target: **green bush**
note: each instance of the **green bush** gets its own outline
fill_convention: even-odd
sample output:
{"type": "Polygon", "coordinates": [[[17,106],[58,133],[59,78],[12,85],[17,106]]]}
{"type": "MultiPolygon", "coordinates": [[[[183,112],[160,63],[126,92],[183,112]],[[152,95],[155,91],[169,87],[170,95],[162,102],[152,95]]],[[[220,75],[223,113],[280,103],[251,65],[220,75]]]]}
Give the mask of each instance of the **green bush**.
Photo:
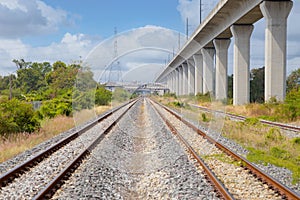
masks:
{"type": "Polygon", "coordinates": [[[175,101],[171,103],[176,107],[181,107],[179,108],[184,107],[184,104],[182,102],[175,101]]]}
{"type": "Polygon", "coordinates": [[[255,125],[260,124],[260,123],[259,119],[255,118],[246,118],[245,123],[249,125],[255,125]]]}
{"type": "Polygon", "coordinates": [[[202,113],[201,117],[202,115],[202,121],[205,122],[209,122],[210,121],[207,117],[205,113],[202,113]]]}
{"type": "Polygon", "coordinates": [[[166,93],[162,96],[165,97],[172,97],[176,99],[177,98],[175,93],[166,93]]]}
{"type": "Polygon", "coordinates": [[[116,88],[113,93],[112,95],[112,99],[117,102],[124,102],[129,100],[131,96],[131,93],[122,88],[116,88]]]}
{"type": "Polygon", "coordinates": [[[279,129],[277,128],[271,128],[267,133],[265,136],[266,139],[272,141],[279,141],[283,139],[283,136],[281,134],[279,129]]]}
{"type": "Polygon", "coordinates": [[[290,158],[289,157],[289,153],[286,151],[277,147],[272,147],[270,151],[271,155],[277,158],[286,159],[290,158]]]}
{"type": "Polygon", "coordinates": [[[56,98],[48,101],[44,101],[39,111],[38,112],[41,119],[46,118],[52,118],[58,115],[63,115],[70,116],[72,113],[72,102],[71,100],[67,100],[63,101],[64,100],[56,98]]]}
{"type": "Polygon", "coordinates": [[[296,145],[300,145],[300,138],[298,136],[297,138],[293,138],[292,141],[292,143],[296,145]]]}
{"type": "Polygon", "coordinates": [[[200,102],[211,102],[213,100],[213,96],[208,92],[206,94],[198,93],[197,92],[196,99],[199,103],[200,102]]]}
{"type": "Polygon", "coordinates": [[[95,104],[98,105],[108,105],[112,98],[112,95],[111,91],[105,89],[105,88],[101,86],[99,87],[98,87],[95,93],[95,104]]]}
{"type": "Polygon", "coordinates": [[[17,100],[18,99],[14,99],[9,101],[7,100],[1,100],[0,105],[0,134],[2,135],[6,134],[22,132],[26,132],[30,133],[34,131],[40,127],[40,124],[38,120],[31,104],[17,100]]]}

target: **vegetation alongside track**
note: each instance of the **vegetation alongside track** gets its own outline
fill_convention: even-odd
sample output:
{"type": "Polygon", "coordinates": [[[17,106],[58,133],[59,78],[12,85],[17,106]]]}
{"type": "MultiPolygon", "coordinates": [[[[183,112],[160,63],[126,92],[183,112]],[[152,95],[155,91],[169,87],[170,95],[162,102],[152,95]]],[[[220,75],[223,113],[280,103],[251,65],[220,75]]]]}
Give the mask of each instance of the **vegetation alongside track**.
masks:
{"type": "MultiPolygon", "coordinates": [[[[222,136],[231,139],[239,144],[249,151],[247,158],[251,161],[256,163],[265,164],[269,163],[281,167],[289,169],[293,174],[293,183],[300,182],[300,136],[295,138],[290,138],[280,129],[265,125],[259,122],[258,118],[249,118],[245,122],[238,121],[233,121],[228,118],[225,118],[224,125],[222,132],[222,136]]],[[[212,114],[192,108],[181,101],[182,99],[177,99],[168,95],[165,97],[154,97],[164,104],[176,110],[192,120],[197,121],[203,126],[207,127],[214,118],[212,114]]],[[[275,109],[279,109],[275,106],[279,107],[283,104],[250,104],[246,106],[260,106],[262,107],[270,105],[275,109]]],[[[205,105],[208,106],[207,102],[205,105]]]]}
{"type": "Polygon", "coordinates": [[[1,162],[54,136],[74,126],[74,120],[72,117],[75,113],[81,110],[91,110],[94,106],[101,106],[102,108],[97,107],[95,111],[100,113],[110,108],[110,106],[105,106],[111,103],[112,93],[104,88],[104,86],[97,83],[93,78],[93,74],[88,67],[84,67],[83,62],[75,62],[68,65],[60,61],[51,64],[47,62],[40,63],[34,62],[27,62],[22,59],[13,61],[17,65],[16,75],[12,74],[4,77],[0,76],[0,162],[1,162]],[[37,110],[33,106],[34,102],[41,104],[37,110]]]}
{"type": "Polygon", "coordinates": [[[16,75],[13,74],[8,76],[0,77],[0,135],[8,135],[13,133],[24,132],[30,133],[35,131],[40,128],[40,124],[42,120],[62,115],[65,116],[72,116],[75,111],[79,111],[83,109],[90,109],[95,105],[106,105],[111,101],[112,93],[104,88],[104,86],[97,83],[93,78],[93,74],[88,67],[84,67],[82,62],[77,62],[67,65],[59,60],[51,65],[47,62],[40,63],[34,62],[26,62],[22,60],[14,60],[17,66],[16,75]],[[41,101],[41,107],[37,110],[33,110],[31,103],[41,101]]]}
{"type": "Polygon", "coordinates": [[[264,164],[270,163],[280,167],[285,167],[293,172],[293,178],[295,183],[300,181],[300,136],[297,138],[290,138],[285,135],[280,129],[261,124],[260,122],[254,119],[250,119],[243,122],[236,122],[227,120],[223,129],[223,136],[231,139],[235,141],[240,144],[248,150],[250,151],[246,158],[253,162],[264,164]]]}
{"type": "MultiPolygon", "coordinates": [[[[224,111],[231,113],[249,117],[246,121],[242,122],[232,121],[226,118],[223,129],[222,135],[240,144],[249,151],[247,158],[251,161],[258,163],[265,164],[269,163],[280,167],[284,167],[292,171],[294,184],[295,183],[300,181],[300,136],[292,138],[287,136],[282,130],[276,128],[261,124],[259,119],[295,124],[300,126],[300,90],[298,80],[300,80],[300,68],[291,74],[288,78],[287,84],[288,92],[284,102],[279,102],[274,98],[266,103],[251,103],[247,105],[240,106],[224,105],[224,111]]],[[[199,94],[195,96],[184,96],[178,97],[174,94],[168,94],[162,97],[155,97],[160,102],[184,114],[184,116],[199,122],[202,126],[208,126],[210,122],[214,119],[212,113],[202,112],[189,106],[188,103],[191,103],[208,107],[213,108],[211,102],[213,98],[210,94],[199,94]]]]}

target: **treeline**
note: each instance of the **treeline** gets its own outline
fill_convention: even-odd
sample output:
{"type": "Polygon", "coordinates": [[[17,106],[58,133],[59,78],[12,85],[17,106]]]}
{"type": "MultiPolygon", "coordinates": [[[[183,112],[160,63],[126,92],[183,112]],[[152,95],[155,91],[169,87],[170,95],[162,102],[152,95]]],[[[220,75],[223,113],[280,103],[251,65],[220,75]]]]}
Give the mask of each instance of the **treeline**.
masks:
{"type": "MultiPolygon", "coordinates": [[[[265,103],[264,95],[264,91],[265,79],[264,81],[265,68],[264,67],[260,68],[251,70],[250,91],[250,103],[260,103],[259,110],[263,113],[269,113],[259,117],[261,118],[273,121],[281,121],[283,122],[299,120],[300,118],[300,68],[292,72],[287,78],[286,87],[287,85],[286,92],[286,97],[284,102],[278,102],[275,97],[271,98],[268,102],[265,103]]],[[[232,84],[233,80],[231,75],[229,78],[229,96],[228,98],[232,100],[232,84]]],[[[251,104],[247,106],[251,109],[251,104]]]]}
{"type": "Polygon", "coordinates": [[[73,63],[68,65],[60,61],[55,62],[52,65],[48,62],[26,62],[22,60],[13,60],[17,67],[16,74],[12,74],[8,76],[0,77],[0,134],[7,134],[15,132],[32,132],[40,127],[40,121],[46,118],[51,118],[60,115],[72,116],[74,110],[89,109],[95,105],[107,105],[110,101],[112,96],[111,92],[105,89],[103,85],[98,84],[93,78],[93,74],[88,67],[83,67],[82,63],[73,63]],[[41,108],[34,112],[31,102],[42,101],[41,108]]]}
{"type": "MultiPolygon", "coordinates": [[[[250,102],[253,103],[264,103],[264,97],[265,77],[265,67],[260,67],[262,68],[255,68],[251,70],[250,77],[250,102]]],[[[287,94],[288,97],[289,93],[297,91],[300,86],[300,68],[298,69],[293,71],[287,78],[287,83],[286,81],[287,86],[286,90],[287,94]]],[[[233,75],[232,75],[228,77],[228,99],[232,100],[233,96],[233,75]]]]}

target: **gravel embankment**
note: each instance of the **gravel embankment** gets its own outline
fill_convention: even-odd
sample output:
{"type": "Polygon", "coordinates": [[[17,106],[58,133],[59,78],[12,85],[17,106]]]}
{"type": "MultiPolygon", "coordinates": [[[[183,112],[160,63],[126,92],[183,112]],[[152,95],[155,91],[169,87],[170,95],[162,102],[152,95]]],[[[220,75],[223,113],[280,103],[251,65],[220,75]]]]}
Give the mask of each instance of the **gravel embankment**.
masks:
{"type": "Polygon", "coordinates": [[[200,136],[194,131],[168,112],[160,108],[156,104],[156,106],[167,118],[175,127],[187,141],[204,160],[205,162],[216,175],[223,183],[227,188],[232,195],[237,199],[275,199],[281,199],[281,196],[269,189],[267,185],[261,182],[246,170],[239,166],[239,163],[235,162],[233,159],[222,152],[212,144],[205,139],[200,136]]]}
{"type": "Polygon", "coordinates": [[[62,169],[84,149],[88,147],[86,146],[93,141],[99,134],[103,132],[105,128],[109,126],[114,120],[118,116],[129,106],[127,106],[115,112],[109,117],[105,119],[78,137],[55,152],[50,156],[39,163],[14,180],[5,187],[1,187],[0,192],[0,199],[32,199],[38,192],[40,190],[54,178],[62,169]]]}
{"type": "MultiPolygon", "coordinates": [[[[293,190],[300,195],[300,182],[296,183],[297,184],[292,183],[293,181],[292,173],[290,170],[270,164],[265,165],[259,164],[257,164],[253,163],[257,166],[262,170],[276,179],[293,190]]],[[[242,156],[246,157],[248,153],[249,153],[247,149],[244,148],[240,145],[229,139],[224,137],[218,133],[214,132],[212,128],[208,128],[201,125],[199,125],[199,123],[194,121],[188,120],[188,121],[196,126],[201,130],[219,142],[235,152],[242,156]]],[[[281,130],[288,138],[292,138],[299,137],[299,133],[292,131],[285,130],[281,130]]],[[[233,120],[235,120],[234,117],[233,120]]]]}
{"type": "Polygon", "coordinates": [[[53,199],[70,199],[74,198],[105,199],[207,199],[218,199],[213,187],[208,182],[205,178],[200,167],[196,164],[194,160],[188,157],[185,151],[179,144],[172,134],[166,127],[157,114],[146,101],[141,101],[130,110],[112,130],[104,140],[93,150],[92,154],[75,172],[70,178],[54,196],[53,199]]]}

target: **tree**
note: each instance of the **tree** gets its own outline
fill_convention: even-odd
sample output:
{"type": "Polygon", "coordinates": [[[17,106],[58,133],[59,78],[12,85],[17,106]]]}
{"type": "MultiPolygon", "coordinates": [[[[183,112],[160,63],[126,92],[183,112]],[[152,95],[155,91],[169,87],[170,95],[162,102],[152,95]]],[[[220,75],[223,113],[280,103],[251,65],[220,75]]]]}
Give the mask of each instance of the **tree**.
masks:
{"type": "Polygon", "coordinates": [[[18,85],[21,89],[26,94],[31,92],[38,91],[46,87],[47,84],[45,80],[46,74],[50,72],[51,71],[51,67],[50,63],[46,62],[42,63],[35,63],[31,63],[31,64],[25,68],[20,68],[17,72],[17,81],[18,85]]]}
{"type": "Polygon", "coordinates": [[[252,69],[251,71],[250,78],[251,76],[250,87],[250,102],[264,103],[264,89],[265,81],[264,83],[265,77],[265,67],[261,67],[263,68],[252,69]]]}
{"type": "Polygon", "coordinates": [[[55,61],[57,62],[53,63],[53,69],[54,71],[62,68],[66,69],[67,67],[65,63],[61,61],[55,61]]]}
{"type": "Polygon", "coordinates": [[[300,68],[296,70],[295,70],[288,76],[287,81],[287,93],[288,93],[293,90],[295,89],[299,89],[298,88],[300,84],[300,68]]]}
{"type": "Polygon", "coordinates": [[[99,85],[96,90],[95,95],[95,104],[98,105],[108,105],[108,104],[111,100],[112,96],[112,92],[108,90],[107,91],[103,85],[99,85]]]}
{"type": "Polygon", "coordinates": [[[31,62],[27,62],[23,59],[17,60],[18,59],[13,59],[12,63],[13,61],[16,65],[18,69],[26,69],[29,65],[30,67],[31,62]]]}
{"type": "Polygon", "coordinates": [[[41,126],[40,125],[40,124],[36,118],[35,115],[32,105],[15,99],[14,99],[10,101],[5,100],[1,100],[0,105],[0,134],[5,134],[23,132],[32,132],[41,126]]]}

